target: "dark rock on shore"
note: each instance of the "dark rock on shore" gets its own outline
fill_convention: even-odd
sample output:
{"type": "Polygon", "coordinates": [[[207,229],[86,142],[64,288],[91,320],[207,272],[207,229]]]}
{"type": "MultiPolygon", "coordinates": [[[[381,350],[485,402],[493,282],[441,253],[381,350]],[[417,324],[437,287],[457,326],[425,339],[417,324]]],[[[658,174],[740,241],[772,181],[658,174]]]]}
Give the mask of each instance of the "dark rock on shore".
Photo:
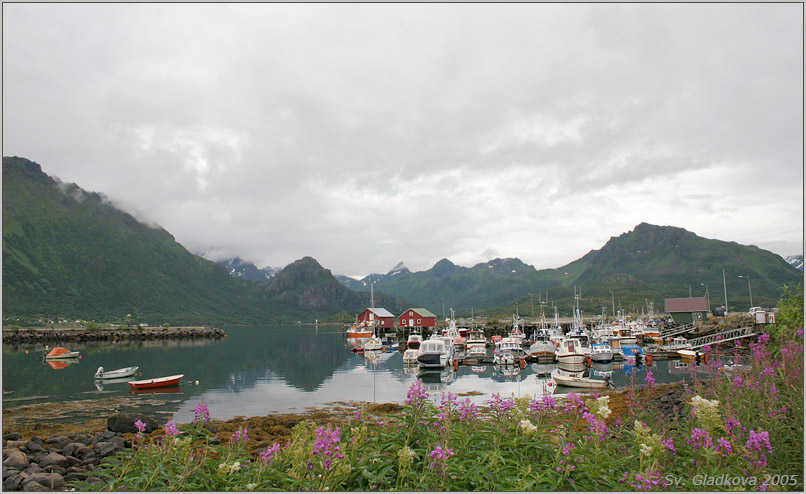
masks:
{"type": "MultiPolygon", "coordinates": [[[[131,442],[127,440],[119,432],[106,431],[93,434],[73,434],[69,437],[53,436],[46,439],[36,436],[26,440],[18,433],[5,434],[2,441],[3,458],[2,491],[61,491],[70,489],[69,482],[81,481],[100,486],[105,484],[98,472],[98,467],[102,459],[131,447],[131,442]]],[[[137,414],[127,414],[136,417],[130,422],[133,429],[135,419],[156,427],[156,423],[152,418],[137,414]]]]}
{"type": "Polygon", "coordinates": [[[133,413],[118,413],[118,414],[111,416],[107,419],[107,427],[109,431],[120,433],[135,433],[139,432],[134,424],[138,420],[146,424],[145,432],[149,433],[159,428],[159,424],[152,418],[141,414],[133,413]]]}

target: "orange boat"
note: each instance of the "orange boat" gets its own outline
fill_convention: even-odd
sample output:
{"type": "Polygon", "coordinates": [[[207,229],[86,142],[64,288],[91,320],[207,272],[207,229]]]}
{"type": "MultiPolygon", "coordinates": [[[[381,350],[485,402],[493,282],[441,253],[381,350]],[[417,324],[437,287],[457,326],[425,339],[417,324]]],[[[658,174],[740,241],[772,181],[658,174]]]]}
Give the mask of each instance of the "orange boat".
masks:
{"type": "Polygon", "coordinates": [[[70,351],[65,348],[61,347],[54,347],[51,351],[44,356],[46,360],[57,359],[70,359],[79,357],[79,352],[75,351],[70,351]]]}
{"type": "Polygon", "coordinates": [[[128,382],[131,389],[144,389],[165,387],[178,385],[181,381],[184,375],[173,375],[175,376],[170,376],[137,381],[132,381],[128,382]]]}

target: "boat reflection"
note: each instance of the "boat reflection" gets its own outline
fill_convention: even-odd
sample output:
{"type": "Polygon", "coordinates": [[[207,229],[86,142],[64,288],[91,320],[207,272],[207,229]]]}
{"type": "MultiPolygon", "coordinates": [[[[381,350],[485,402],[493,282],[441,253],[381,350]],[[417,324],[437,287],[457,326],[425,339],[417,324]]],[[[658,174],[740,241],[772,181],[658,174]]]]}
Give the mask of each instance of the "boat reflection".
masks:
{"type": "Polygon", "coordinates": [[[135,388],[130,389],[129,392],[131,394],[143,395],[144,394],[173,394],[182,393],[181,386],[170,386],[169,387],[149,388],[145,388],[141,389],[135,388]]]}
{"type": "Polygon", "coordinates": [[[72,358],[65,358],[57,360],[47,360],[44,362],[52,368],[52,369],[59,370],[63,369],[67,367],[72,364],[79,364],[79,357],[74,357],[72,358]]]}

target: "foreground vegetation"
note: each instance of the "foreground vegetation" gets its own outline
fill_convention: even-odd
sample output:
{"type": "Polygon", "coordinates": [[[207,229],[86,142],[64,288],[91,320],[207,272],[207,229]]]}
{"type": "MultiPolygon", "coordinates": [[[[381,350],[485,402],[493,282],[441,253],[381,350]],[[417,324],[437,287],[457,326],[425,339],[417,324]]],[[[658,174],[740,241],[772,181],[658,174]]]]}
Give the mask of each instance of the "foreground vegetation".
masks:
{"type": "MultiPolygon", "coordinates": [[[[253,450],[247,428],[236,431],[224,445],[211,445],[205,425],[210,419],[204,402],[197,405],[195,422],[179,428],[170,422],[158,437],[135,436],[133,451],[113,458],[105,469],[108,490],[205,490],[210,491],[289,490],[406,491],[541,490],[688,490],[803,490],[803,289],[787,290],[778,323],[749,344],[746,367],[724,366],[712,357],[707,378],[693,378],[677,404],[664,406],[651,398],[656,387],[649,371],[644,382],[634,384],[626,393],[626,407],[615,407],[610,395],[584,397],[571,392],[562,402],[551,397],[515,399],[494,395],[484,408],[449,394],[430,398],[418,381],[410,389],[401,412],[381,420],[365,418],[359,408],[347,426],[302,422],[295,426],[291,440],[253,450]]],[[[719,351],[738,354],[742,343],[719,351]]],[[[78,483],[78,489],[97,490],[97,486],[78,483]]]]}

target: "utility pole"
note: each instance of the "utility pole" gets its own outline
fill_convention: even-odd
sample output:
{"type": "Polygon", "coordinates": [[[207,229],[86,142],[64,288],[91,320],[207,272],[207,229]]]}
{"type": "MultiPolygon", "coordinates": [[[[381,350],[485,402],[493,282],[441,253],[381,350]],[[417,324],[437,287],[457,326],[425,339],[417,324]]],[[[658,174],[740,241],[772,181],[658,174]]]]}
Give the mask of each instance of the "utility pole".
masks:
{"type": "Polygon", "coordinates": [[[722,269],[723,273],[723,287],[725,295],[725,318],[727,321],[728,309],[728,299],[727,295],[726,282],[725,270],[724,268],[722,269]]]}
{"type": "Polygon", "coordinates": [[[746,277],[748,281],[748,287],[750,299],[750,307],[753,307],[752,292],[751,287],[750,276],[749,274],[744,276],[740,275],[737,277],[741,278],[745,278],[746,277]]]}

